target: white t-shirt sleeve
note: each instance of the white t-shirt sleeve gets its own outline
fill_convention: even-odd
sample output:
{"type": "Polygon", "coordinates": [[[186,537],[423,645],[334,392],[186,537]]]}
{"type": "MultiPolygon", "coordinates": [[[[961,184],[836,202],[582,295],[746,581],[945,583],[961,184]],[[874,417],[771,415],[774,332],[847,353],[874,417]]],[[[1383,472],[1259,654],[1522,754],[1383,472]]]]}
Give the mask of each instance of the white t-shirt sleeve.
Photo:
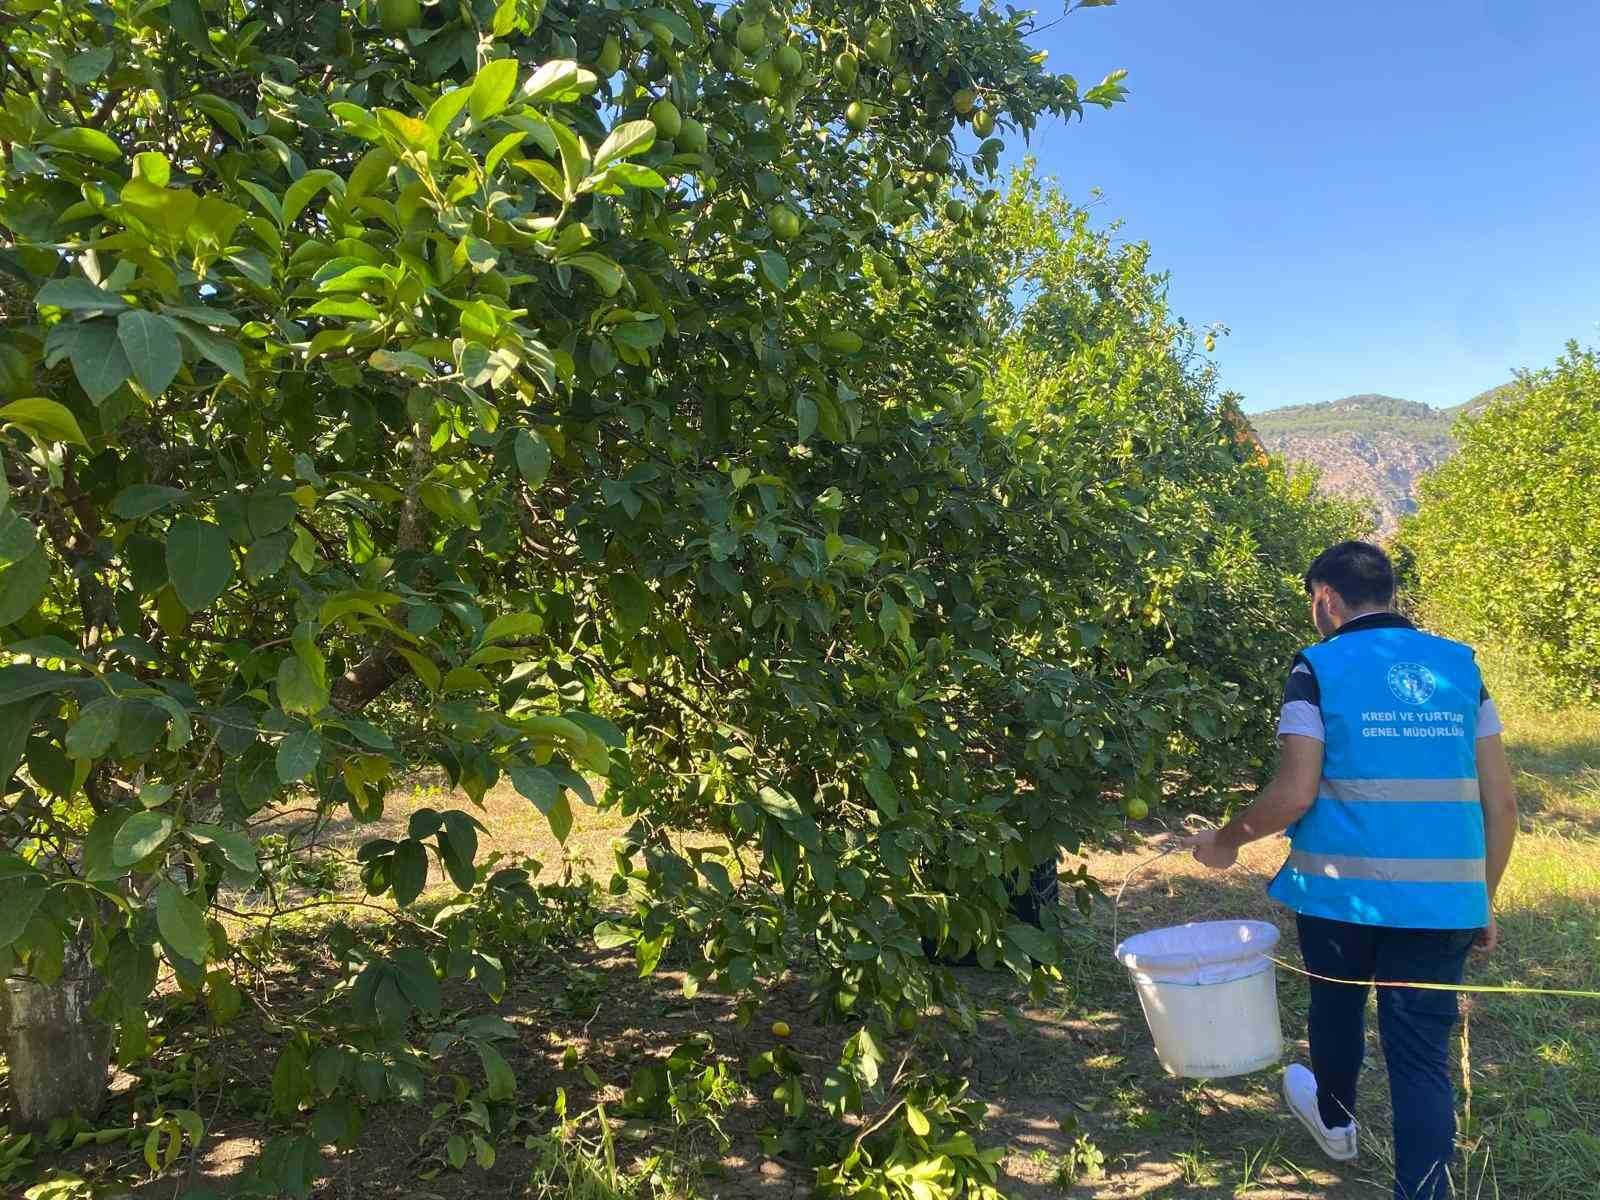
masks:
{"type": "Polygon", "coordinates": [[[1325,741],[1325,730],[1320,707],[1320,699],[1314,675],[1308,665],[1302,661],[1296,663],[1291,672],[1286,687],[1277,730],[1279,736],[1298,735],[1325,741]]]}
{"type": "Polygon", "coordinates": [[[1504,733],[1503,722],[1492,697],[1485,695],[1480,704],[1476,727],[1476,737],[1480,739],[1504,733]]]}

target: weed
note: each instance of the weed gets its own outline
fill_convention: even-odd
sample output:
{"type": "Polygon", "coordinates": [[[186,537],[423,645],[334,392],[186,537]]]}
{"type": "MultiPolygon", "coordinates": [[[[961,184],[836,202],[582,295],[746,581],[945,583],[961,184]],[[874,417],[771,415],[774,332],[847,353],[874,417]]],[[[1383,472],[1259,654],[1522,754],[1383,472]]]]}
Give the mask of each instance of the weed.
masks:
{"type": "Polygon", "coordinates": [[[1215,1187],[1221,1185],[1219,1164],[1203,1149],[1195,1142],[1188,1151],[1177,1152],[1174,1160],[1179,1169],[1183,1182],[1191,1187],[1215,1187]]]}

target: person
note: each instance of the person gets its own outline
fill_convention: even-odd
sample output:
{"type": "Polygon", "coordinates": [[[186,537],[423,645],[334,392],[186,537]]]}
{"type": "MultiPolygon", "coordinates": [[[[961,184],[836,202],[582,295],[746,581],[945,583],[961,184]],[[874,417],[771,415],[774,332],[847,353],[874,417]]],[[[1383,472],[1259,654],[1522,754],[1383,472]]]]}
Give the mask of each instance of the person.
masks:
{"type": "MultiPolygon", "coordinates": [[[[1395,582],[1391,561],[1377,545],[1348,540],[1317,556],[1304,579],[1320,641],[1295,656],[1279,719],[1280,769],[1249,806],[1221,828],[1188,840],[1196,859],[1213,870],[1232,867],[1243,844],[1287,830],[1291,852],[1267,892],[1295,912],[1306,971],[1332,979],[1460,984],[1471,947],[1493,951],[1499,936],[1492,903],[1511,853],[1518,820],[1499,718],[1469,646],[1425,633],[1393,610],[1395,582]]],[[[1456,991],[1378,986],[1379,1027],[1392,1097],[1396,1200],[1446,1200],[1455,1135],[1454,1099],[1447,1053],[1458,1010],[1456,991]]],[[[1356,1088],[1365,1050],[1365,1018],[1369,986],[1310,980],[1310,1067],[1291,1065],[1282,1078],[1286,1104],[1331,1158],[1346,1162],[1357,1158],[1356,1088]]]]}

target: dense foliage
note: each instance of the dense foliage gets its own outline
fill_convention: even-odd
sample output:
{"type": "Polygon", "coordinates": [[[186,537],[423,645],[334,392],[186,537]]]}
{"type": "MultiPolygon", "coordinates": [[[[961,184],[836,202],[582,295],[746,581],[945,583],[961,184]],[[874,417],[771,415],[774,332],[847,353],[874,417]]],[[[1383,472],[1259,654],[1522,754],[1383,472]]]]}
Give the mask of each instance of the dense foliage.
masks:
{"type": "MultiPolygon", "coordinates": [[[[264,887],[259,818],[286,802],[371,822],[398,780],[433,764],[472,802],[505,778],[565,836],[595,793],[637,819],[618,852],[602,946],[631,945],[645,973],[674,950],[690,981],[751,997],[798,961],[814,971],[827,1011],[856,1025],[840,1063],[811,1077],[783,1059],[776,1096],[794,1116],[818,1101],[834,1124],[800,1126],[825,1189],[844,1196],[990,1194],[995,1158],[971,1140],[982,1108],[933,1068],[896,1073],[888,1116],[857,1137],[840,1120],[884,1103],[883,1040],[935,1003],[963,1019],[961,992],[926,946],[1043,980],[1059,947],[1007,907],[1017,873],[1119,827],[1121,806],[1204,798],[1264,763],[1276,675],[1303,630],[1293,574],[1343,519],[1240,442],[1137,248],[1117,248],[1026,176],[1004,197],[986,189],[1007,132],[1120,99],[1116,78],[1084,91],[1026,47],[1026,17],[954,4],[699,5],[174,0],[164,7],[23,0],[7,8],[0,264],[8,279],[0,344],[0,775],[8,808],[0,876],[0,968],[48,982],[89,963],[123,1063],[140,1058],[159,969],[225,1024],[249,994],[237,896],[264,887]],[[712,830],[727,849],[679,853],[668,832],[712,830]]],[[[314,1017],[284,1030],[272,1091],[281,1130],[252,1179],[257,1191],[305,1191],[324,1144],[349,1145],[372,1105],[421,1100],[426,1085],[411,1018],[439,1012],[441,978],[503,990],[507,966],[481,921],[455,919],[425,951],[343,947],[346,978],[314,1017]]],[[[403,839],[371,839],[360,852],[367,893],[414,913],[433,861],[501,927],[539,899],[523,877],[478,862],[478,818],[458,808],[416,812],[403,839]]],[[[481,1057],[487,1101],[516,1086],[494,1044],[504,1029],[479,1022],[452,1033],[481,1057]]]]}
{"type": "Polygon", "coordinates": [[[1456,427],[1462,450],[1424,482],[1419,511],[1403,526],[1400,537],[1427,619],[1443,632],[1469,640],[1501,645],[1555,684],[1567,699],[1600,698],[1600,515],[1600,364],[1595,351],[1573,345],[1553,367],[1526,375],[1516,390],[1456,427]]]}

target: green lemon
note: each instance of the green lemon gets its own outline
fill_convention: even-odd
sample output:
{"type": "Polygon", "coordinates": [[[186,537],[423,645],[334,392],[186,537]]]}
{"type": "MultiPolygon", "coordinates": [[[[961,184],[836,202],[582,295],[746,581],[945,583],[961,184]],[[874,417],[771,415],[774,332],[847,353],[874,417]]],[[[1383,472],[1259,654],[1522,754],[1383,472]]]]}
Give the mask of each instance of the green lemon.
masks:
{"type": "Polygon", "coordinates": [[[925,160],[930,169],[936,171],[943,171],[948,167],[951,157],[951,149],[948,143],[941,139],[932,143],[928,149],[925,160]]]}
{"type": "Polygon", "coordinates": [[[863,347],[863,341],[860,335],[850,330],[833,330],[826,334],[822,340],[825,347],[836,352],[850,354],[858,352],[863,347]]]}
{"type": "Polygon", "coordinates": [[[955,93],[952,100],[952,105],[957,114],[964,115],[970,114],[976,105],[977,97],[976,92],[970,88],[963,88],[955,93]]]}
{"type": "Polygon", "coordinates": [[[420,0],[379,0],[379,24],[386,33],[399,34],[419,26],[421,22],[421,9],[420,0]]]}
{"type": "Polygon", "coordinates": [[[696,119],[690,118],[684,118],[681,124],[681,131],[677,140],[682,149],[691,152],[697,153],[706,149],[708,142],[707,133],[704,125],[696,119]]]}
{"type": "Polygon", "coordinates": [[[847,127],[853,131],[859,132],[865,130],[869,124],[870,114],[865,104],[860,101],[853,101],[847,106],[845,115],[847,127]]]}
{"type": "Polygon", "coordinates": [[[784,45],[778,49],[774,57],[774,61],[782,77],[786,79],[794,79],[800,74],[803,68],[803,59],[798,49],[791,45],[784,45]]]}
{"type": "Polygon", "coordinates": [[[994,132],[996,122],[993,113],[987,109],[978,109],[973,116],[972,123],[974,131],[981,137],[987,137],[994,132]]]}
{"type": "Polygon", "coordinates": [[[909,73],[904,71],[900,71],[895,73],[891,80],[891,88],[895,95],[906,96],[912,91],[913,81],[909,73]]]}
{"type": "Polygon", "coordinates": [[[1148,803],[1141,797],[1131,797],[1125,802],[1124,811],[1129,820],[1142,821],[1148,816],[1149,810],[1148,803]]]}
{"type": "Polygon", "coordinates": [[[661,99],[654,103],[649,111],[649,117],[656,127],[658,133],[662,138],[675,139],[682,128],[682,117],[676,105],[671,100],[661,99]]]}
{"type": "Polygon", "coordinates": [[[959,223],[966,217],[966,205],[959,200],[952,198],[945,203],[944,214],[947,220],[952,223],[959,223]]]}
{"type": "Polygon", "coordinates": [[[735,38],[738,49],[747,55],[754,55],[766,44],[767,38],[764,22],[747,18],[739,26],[735,38]]]}
{"type": "Polygon", "coordinates": [[[836,82],[842,87],[848,89],[855,85],[859,70],[859,61],[854,54],[847,51],[836,56],[833,63],[833,74],[836,82]]]}
{"type": "Polygon", "coordinates": [[[897,49],[897,44],[893,30],[886,25],[877,24],[869,32],[865,47],[869,56],[879,63],[885,65],[892,63],[897,49]]]}
{"type": "Polygon", "coordinates": [[[779,205],[773,209],[768,218],[768,224],[776,240],[781,241],[791,241],[800,232],[801,222],[799,215],[791,208],[785,205],[779,205]]]}
{"type": "Polygon", "coordinates": [[[734,44],[727,42],[716,42],[711,49],[711,57],[714,65],[724,72],[733,73],[742,68],[745,62],[745,55],[734,44]]]}
{"type": "Polygon", "coordinates": [[[762,94],[768,97],[776,97],[782,89],[782,77],[776,64],[770,59],[759,64],[753,74],[753,80],[756,87],[762,94]]]}
{"type": "Polygon", "coordinates": [[[608,78],[616,73],[621,67],[622,51],[620,41],[614,36],[607,36],[603,42],[595,63],[596,69],[601,76],[608,78]]]}

